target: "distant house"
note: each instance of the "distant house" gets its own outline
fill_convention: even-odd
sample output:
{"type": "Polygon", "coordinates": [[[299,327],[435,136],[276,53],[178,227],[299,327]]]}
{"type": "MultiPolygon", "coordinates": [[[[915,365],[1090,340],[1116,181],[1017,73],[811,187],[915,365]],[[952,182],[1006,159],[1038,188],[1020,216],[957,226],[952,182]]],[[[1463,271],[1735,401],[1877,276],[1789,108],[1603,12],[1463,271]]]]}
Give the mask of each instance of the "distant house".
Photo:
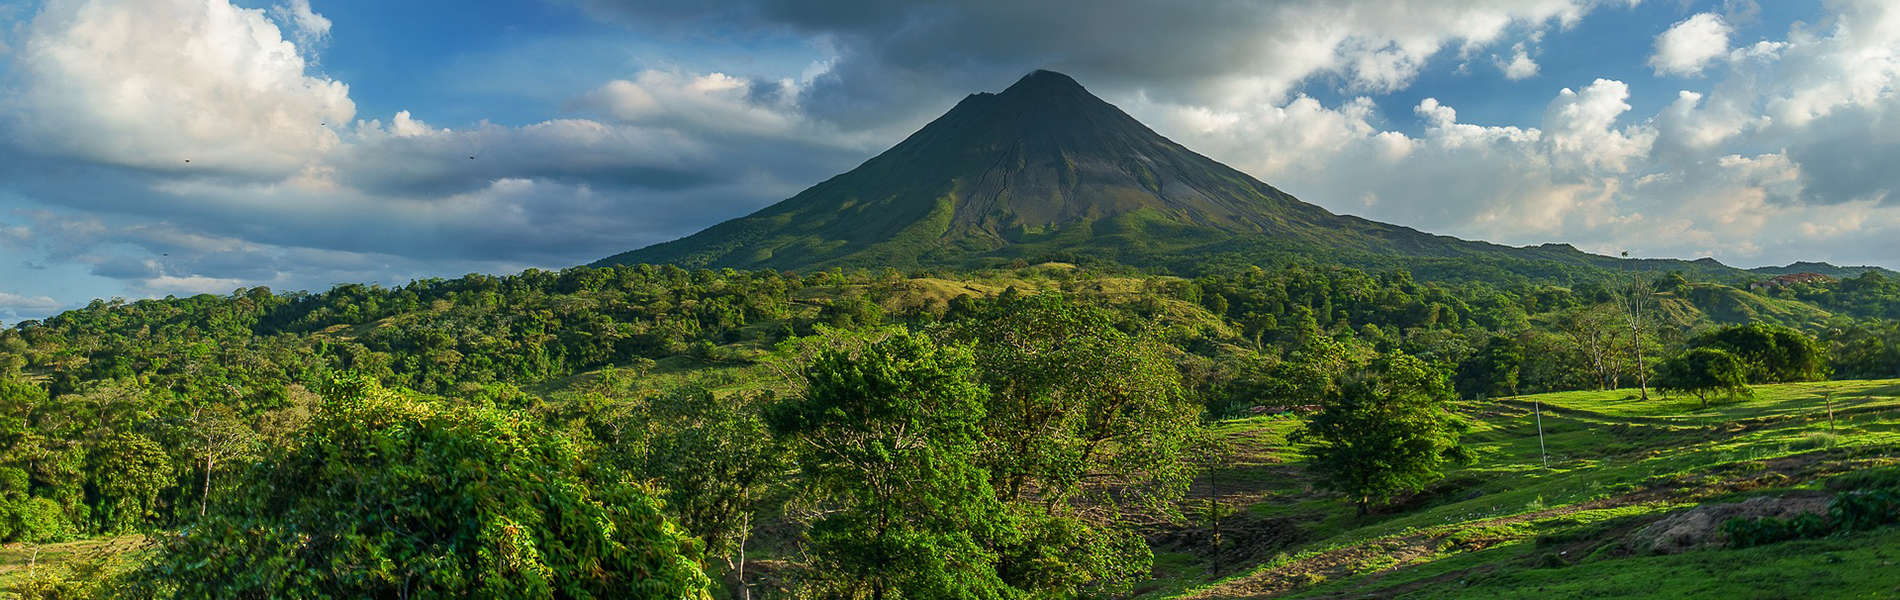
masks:
{"type": "Polygon", "coordinates": [[[1764,281],[1751,282],[1748,287],[1753,291],[1758,291],[1798,284],[1834,284],[1837,280],[1831,277],[1817,273],[1805,272],[1780,275],[1764,281]]]}

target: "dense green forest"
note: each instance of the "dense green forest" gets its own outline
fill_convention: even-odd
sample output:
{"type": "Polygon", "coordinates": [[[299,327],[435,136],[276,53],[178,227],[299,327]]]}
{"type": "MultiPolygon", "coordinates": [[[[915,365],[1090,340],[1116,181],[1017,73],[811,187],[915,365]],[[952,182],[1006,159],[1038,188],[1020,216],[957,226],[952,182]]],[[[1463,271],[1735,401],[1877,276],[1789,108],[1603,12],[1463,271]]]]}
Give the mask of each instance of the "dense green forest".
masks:
{"type": "Polygon", "coordinates": [[[1131,593],[1158,568],[1155,538],[1201,522],[1193,484],[1233,450],[1214,433],[1225,420],[1280,413],[1315,414],[1286,444],[1306,449],[1314,484],[1364,512],[1402,505],[1472,458],[1459,441],[1469,425],[1452,403],[1560,391],[1628,388],[1722,404],[1767,383],[1900,377],[1900,283],[1875,270],[1837,281],[1749,286],[1673,273],[1608,276],[1572,286],[1417,280],[1407,273],[1305,265],[1231,269],[1190,279],[1050,264],[964,273],[710,271],[643,265],[417,281],[397,288],[350,284],[313,294],[242,288],[230,295],[104,302],[0,331],[0,541],[41,543],[145,533],[146,544],[109,562],[21,581],[24,595],[185,597],[305,594],[311,597],[442,595],[573,597],[803,596],[869,598],[1080,597],[1131,593]]]}

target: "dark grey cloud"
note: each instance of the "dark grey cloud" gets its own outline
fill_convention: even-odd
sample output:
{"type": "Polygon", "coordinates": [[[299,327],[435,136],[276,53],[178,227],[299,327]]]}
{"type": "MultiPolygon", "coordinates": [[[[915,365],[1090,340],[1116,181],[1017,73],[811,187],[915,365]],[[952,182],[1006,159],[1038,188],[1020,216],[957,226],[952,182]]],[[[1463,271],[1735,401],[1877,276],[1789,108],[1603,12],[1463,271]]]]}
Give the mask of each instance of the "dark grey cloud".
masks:
{"type": "Polygon", "coordinates": [[[1900,207],[1900,171],[1894,167],[1900,163],[1900,101],[1878,109],[1859,107],[1842,110],[1811,123],[1797,134],[1783,138],[1790,158],[1801,165],[1802,200],[1829,204],[1871,200],[1900,207]]]}
{"type": "Polygon", "coordinates": [[[1551,20],[1575,19],[1597,0],[1447,0],[1425,4],[1395,0],[1215,2],[1050,0],[975,0],[959,2],[885,2],[874,0],[740,0],[732,2],[690,2],[670,0],[568,0],[593,14],[655,35],[714,27],[803,35],[821,39],[838,54],[830,71],[814,80],[803,104],[812,115],[843,123],[881,123],[915,117],[920,107],[943,109],[967,91],[987,89],[1038,67],[1065,71],[1099,89],[1143,92],[1159,100],[1218,104],[1238,88],[1264,89],[1272,99],[1315,75],[1336,75],[1341,86],[1358,89],[1392,89],[1407,82],[1422,62],[1451,44],[1488,43],[1513,26],[1541,27],[1551,20]]]}

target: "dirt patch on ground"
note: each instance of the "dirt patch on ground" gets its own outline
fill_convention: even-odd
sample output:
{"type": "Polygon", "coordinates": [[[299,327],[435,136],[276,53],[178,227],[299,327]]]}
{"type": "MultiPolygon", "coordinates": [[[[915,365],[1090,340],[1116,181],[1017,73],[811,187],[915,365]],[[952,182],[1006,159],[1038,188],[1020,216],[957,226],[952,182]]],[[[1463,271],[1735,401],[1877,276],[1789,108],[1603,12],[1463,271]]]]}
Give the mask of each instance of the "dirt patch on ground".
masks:
{"type": "Polygon", "coordinates": [[[1254,565],[1305,540],[1305,536],[1298,520],[1289,518],[1257,518],[1243,513],[1223,520],[1218,533],[1219,543],[1216,549],[1216,531],[1210,527],[1172,529],[1156,532],[1148,537],[1151,547],[1157,550],[1190,553],[1202,559],[1216,572],[1229,572],[1254,565]]]}
{"type": "Polygon", "coordinates": [[[1808,513],[1823,513],[1827,508],[1830,498],[1824,494],[1775,497],[1757,497],[1738,503],[1708,504],[1672,513],[1634,533],[1629,539],[1629,545],[1634,551],[1672,554],[1706,546],[1719,545],[1726,542],[1721,530],[1723,523],[1730,519],[1770,517],[1784,519],[1808,513]]]}

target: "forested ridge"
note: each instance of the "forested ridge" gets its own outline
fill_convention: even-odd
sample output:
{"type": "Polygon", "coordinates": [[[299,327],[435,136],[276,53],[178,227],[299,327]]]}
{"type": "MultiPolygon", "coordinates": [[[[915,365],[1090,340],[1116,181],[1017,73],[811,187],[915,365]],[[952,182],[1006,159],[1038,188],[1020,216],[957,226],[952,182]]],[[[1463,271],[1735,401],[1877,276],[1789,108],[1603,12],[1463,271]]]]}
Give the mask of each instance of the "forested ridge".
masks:
{"type": "Polygon", "coordinates": [[[1232,269],[1190,279],[1052,264],[972,272],[690,270],[642,265],[418,281],[396,288],[351,284],[312,294],[242,288],[229,295],[105,302],[0,330],[0,541],[39,543],[143,532],[149,545],[92,577],[34,583],[41,592],[197,597],[202,590],[389,596],[417,593],[584,597],[780,594],[832,597],[1069,597],[1129,593],[1155,569],[1155,536],[1197,520],[1190,485],[1222,451],[1208,427],[1227,418],[1292,411],[1321,414],[1292,442],[1312,453],[1318,485],[1365,510],[1405,501],[1465,459],[1454,401],[1630,387],[1718,403],[1763,383],[1900,377],[1900,283],[1875,270],[1842,280],[1753,286],[1681,273],[1608,274],[1576,285],[1415,280],[1409,273],[1308,265],[1232,269]],[[1340,443],[1340,434],[1375,432],[1390,446],[1340,443]],[[259,561],[215,560],[241,546],[259,561]]]}

